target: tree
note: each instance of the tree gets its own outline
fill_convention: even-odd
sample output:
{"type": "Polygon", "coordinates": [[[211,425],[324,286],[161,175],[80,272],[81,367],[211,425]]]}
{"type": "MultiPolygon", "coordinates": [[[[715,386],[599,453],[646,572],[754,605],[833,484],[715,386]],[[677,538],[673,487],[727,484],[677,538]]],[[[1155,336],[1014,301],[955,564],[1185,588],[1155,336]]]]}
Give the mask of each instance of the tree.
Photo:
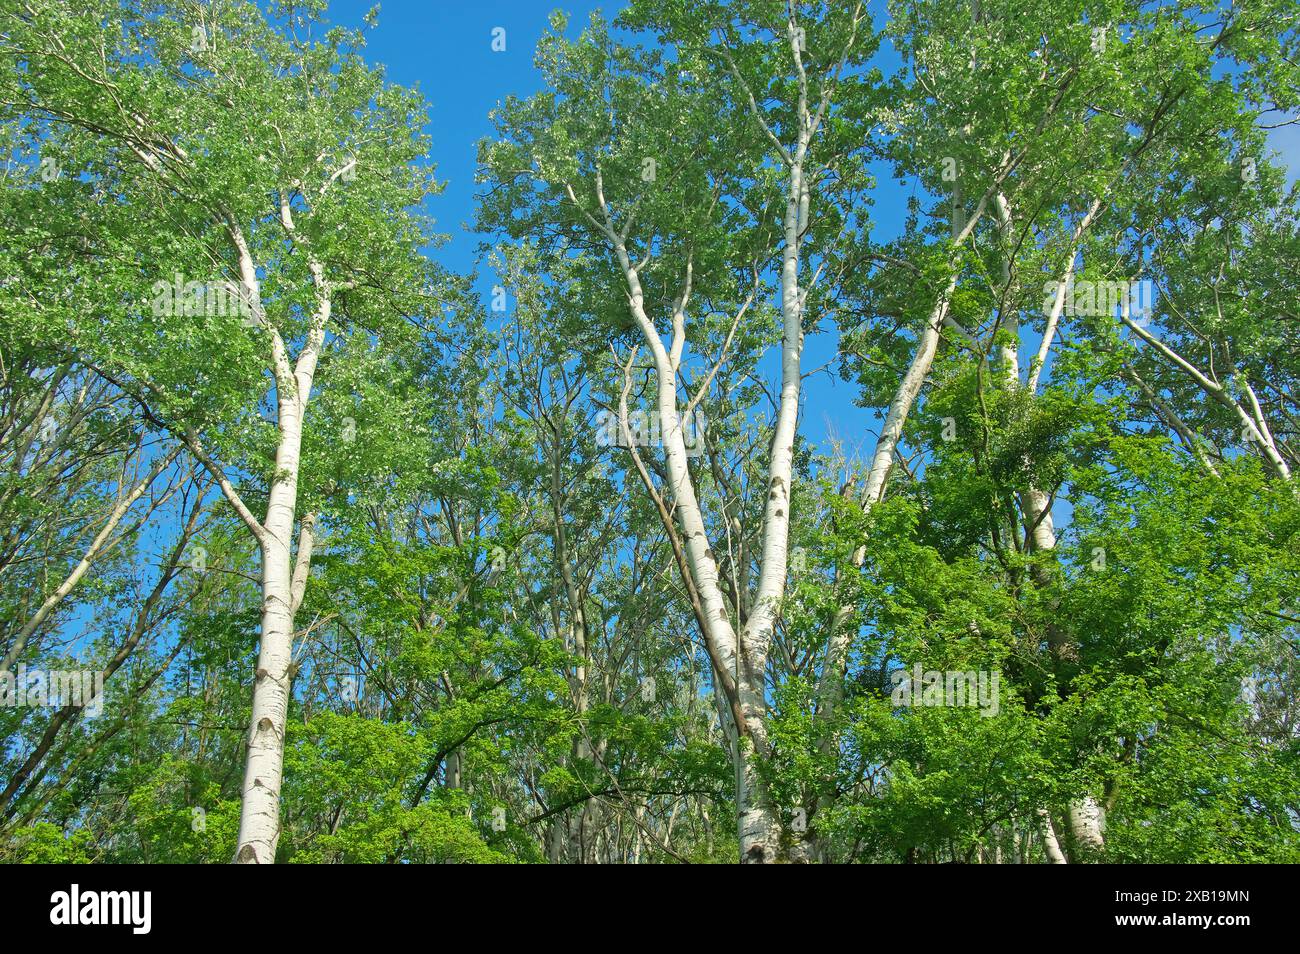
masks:
{"type": "Polygon", "coordinates": [[[74,11],[45,0],[20,0],[0,15],[0,462],[0,858],[17,861],[380,863],[1009,863],[1295,861],[1300,855],[1295,654],[1300,623],[1294,331],[1299,192],[1266,146],[1297,109],[1297,27],[1284,1],[1138,4],[1119,0],[930,0],[893,4],[874,25],[862,5],[789,0],[637,0],[578,29],[557,13],[536,51],[540,93],[503,101],[479,150],[478,274],[448,275],[425,211],[434,193],[420,95],[387,83],[356,31],[332,26],[320,2],[101,0],[74,11]],[[66,686],[62,670],[103,677],[103,697],[89,705],[63,687],[22,701],[10,685],[66,686]],[[844,392],[879,425],[849,425],[844,392]]]}
{"type": "Polygon", "coordinates": [[[436,271],[418,251],[430,237],[419,206],[436,187],[423,156],[423,105],[416,95],[389,85],[361,59],[359,34],[334,28],[321,42],[298,37],[321,13],[314,5],[284,7],[288,30],[277,29],[252,3],[230,2],[199,8],[150,3],[100,4],[79,14],[53,4],[24,4],[5,25],[13,66],[6,76],[6,100],[34,122],[25,129],[30,156],[66,170],[46,209],[58,215],[28,239],[33,250],[80,240],[82,253],[45,277],[44,333],[68,337],[74,358],[94,368],[135,401],[148,422],[178,439],[209,472],[261,551],[262,618],[250,724],[238,860],[267,863],[275,857],[287,709],[291,693],[294,620],[307,584],[325,487],[301,487],[307,411],[322,386],[318,369],[354,386],[350,399],[334,395],[323,407],[333,438],[313,448],[346,460],[367,447],[348,408],[368,387],[383,397],[372,421],[418,432],[421,425],[388,400],[401,376],[402,353],[417,346],[421,322],[437,310],[436,271]],[[71,305],[85,319],[60,326],[71,305]],[[140,322],[151,323],[153,335],[139,335],[140,322]]]}
{"type": "Polygon", "coordinates": [[[644,466],[638,468],[673,540],[726,711],[735,768],[741,860],[772,862],[783,852],[781,821],[760,765],[771,756],[766,724],[768,651],[786,584],[791,493],[802,373],[805,310],[818,279],[846,265],[837,237],[852,218],[852,199],[861,179],[861,137],[838,101],[844,87],[855,85],[872,40],[863,7],[805,22],[792,5],[708,5],[684,13],[671,5],[634,4],[620,22],[630,28],[653,31],[676,52],[672,59],[616,44],[598,19],[577,43],[548,38],[542,64],[553,91],[525,102],[508,102],[498,120],[502,141],[485,147],[484,162],[498,191],[484,209],[484,225],[543,242],[551,232],[582,248],[585,267],[600,270],[597,286],[625,296],[638,342],[623,363],[628,381],[641,348],[648,350],[657,385],[652,404],[662,441],[664,474],[658,485],[644,466]],[[737,529],[759,549],[751,593],[747,567],[733,564],[730,588],[720,578],[720,542],[709,528],[689,462],[684,419],[704,400],[737,335],[764,335],[759,320],[779,314],[781,379],[762,487],[762,517],[737,529]],[[714,352],[706,329],[729,313],[731,330],[714,352]],[[700,365],[693,389],[687,369],[693,360],[700,365]],[[769,293],[778,299],[774,313],[762,301],[769,293]]]}

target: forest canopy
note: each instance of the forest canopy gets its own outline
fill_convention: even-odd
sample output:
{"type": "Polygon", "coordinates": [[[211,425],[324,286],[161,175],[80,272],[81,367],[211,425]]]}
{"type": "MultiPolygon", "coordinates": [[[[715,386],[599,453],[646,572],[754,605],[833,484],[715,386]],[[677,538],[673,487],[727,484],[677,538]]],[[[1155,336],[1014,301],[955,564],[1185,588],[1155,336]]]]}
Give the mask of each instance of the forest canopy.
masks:
{"type": "Polygon", "coordinates": [[[1,0],[0,42],[0,862],[154,863],[1031,863],[1300,862],[1300,350],[1300,185],[1276,143],[1300,124],[1300,34],[1293,0],[628,0],[580,18],[557,10],[533,49],[500,31],[442,40],[531,58],[535,88],[502,94],[483,138],[439,121],[439,91],[394,82],[366,45],[381,16],[328,9],[324,0],[1,0]],[[431,142],[462,137],[476,152],[473,221],[447,225],[431,142]]]}

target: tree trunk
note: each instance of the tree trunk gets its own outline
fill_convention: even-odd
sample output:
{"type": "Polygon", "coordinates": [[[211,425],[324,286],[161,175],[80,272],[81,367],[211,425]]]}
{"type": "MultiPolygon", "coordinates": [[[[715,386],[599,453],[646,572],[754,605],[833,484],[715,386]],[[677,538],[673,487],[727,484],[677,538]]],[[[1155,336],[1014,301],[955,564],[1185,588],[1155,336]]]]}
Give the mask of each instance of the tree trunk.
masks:
{"type": "Polygon", "coordinates": [[[1079,800],[1072,802],[1069,808],[1069,818],[1072,840],[1072,849],[1076,861],[1092,859],[1104,850],[1105,810],[1092,796],[1086,796],[1079,800]]]}
{"type": "Polygon", "coordinates": [[[293,562],[290,548],[295,516],[302,422],[296,395],[284,395],[280,401],[281,438],[276,457],[276,478],[272,486],[265,525],[267,532],[262,545],[262,611],[259,656],[255,675],[236,862],[273,864],[280,832],[279,807],[283,765],[283,748],[290,691],[290,670],[294,627],[293,584],[293,562]]]}
{"type": "Polygon", "coordinates": [[[1043,844],[1049,863],[1054,864],[1067,864],[1066,858],[1060,846],[1050,814],[1047,810],[1039,808],[1037,812],[1043,844]]]}
{"type": "MultiPolygon", "coordinates": [[[[332,311],[331,291],[322,266],[308,250],[306,256],[318,305],[304,346],[294,365],[278,331],[265,320],[256,269],[244,235],[232,218],[229,223],[230,236],[238,253],[241,276],[259,324],[268,331],[276,387],[279,437],[265,520],[259,526],[223,477],[222,488],[259,539],[262,557],[262,606],[261,635],[249,729],[236,863],[274,863],[280,830],[279,808],[283,769],[283,751],[292,678],[291,665],[295,615],[304,592],[311,563],[315,515],[309,514],[302,522],[296,562],[290,549],[295,525],[303,426],[319,357],[332,311]]],[[[286,197],[282,194],[280,214],[285,231],[297,243],[295,228],[286,197]]]]}

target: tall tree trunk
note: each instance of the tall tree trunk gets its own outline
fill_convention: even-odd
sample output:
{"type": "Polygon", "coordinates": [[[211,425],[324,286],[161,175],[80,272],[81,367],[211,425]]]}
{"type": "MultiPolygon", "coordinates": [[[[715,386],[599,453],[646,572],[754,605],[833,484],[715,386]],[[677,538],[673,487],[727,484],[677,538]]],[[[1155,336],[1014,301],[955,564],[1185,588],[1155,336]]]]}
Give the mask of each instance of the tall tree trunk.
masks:
{"type": "Polygon", "coordinates": [[[313,549],[315,515],[309,514],[302,520],[296,561],[290,547],[295,527],[303,425],[318,361],[333,306],[323,267],[298,239],[286,194],[281,197],[280,216],[285,232],[305,254],[318,304],[303,348],[294,364],[278,331],[265,320],[255,266],[242,232],[232,218],[228,224],[239,258],[241,276],[258,321],[268,331],[276,387],[279,437],[265,520],[259,527],[222,476],[222,487],[258,537],[262,556],[262,601],[261,635],[249,730],[236,863],[274,863],[281,828],[279,812],[283,767],[283,751],[292,678],[291,666],[294,619],[305,590],[313,549]]]}
{"type": "Polygon", "coordinates": [[[241,863],[274,863],[280,830],[279,807],[283,761],[283,748],[290,691],[290,672],[294,626],[293,585],[293,562],[290,545],[294,528],[302,425],[296,394],[280,398],[280,421],[281,437],[276,456],[276,476],[271,489],[265,527],[267,532],[262,547],[262,606],[260,646],[254,684],[251,721],[242,791],[243,797],[236,860],[241,863]]]}
{"type": "MultiPolygon", "coordinates": [[[[1053,553],[1057,542],[1048,494],[1031,482],[1018,496],[1024,519],[1027,546],[1030,552],[1053,553]]],[[[1068,258],[1048,320],[1047,331],[1038,353],[1031,363],[1030,379],[1026,387],[1032,397],[1036,393],[1039,377],[1049,352],[1052,338],[1063,307],[1065,287],[1074,274],[1077,243],[1102,205],[1098,198],[1076,229],[1069,245],[1068,258]]],[[[1104,821],[1101,806],[1088,795],[1081,800],[1072,801],[1068,809],[1072,849],[1082,857],[1098,853],[1104,848],[1104,821]]],[[[1054,663],[1078,660],[1078,647],[1065,627],[1054,624],[1048,626],[1048,642],[1054,663]]],[[[1007,324],[1017,329],[1016,338],[1004,348],[1006,383],[1009,390],[1020,389],[1018,351],[1018,322],[1011,318],[1007,324]]],[[[1045,850],[1051,863],[1066,863],[1055,835],[1049,813],[1042,811],[1045,850]]],[[[1010,211],[1005,199],[999,194],[999,216],[1005,232],[1010,232],[1010,211]]],[[[1051,575],[1040,565],[1036,565],[1033,576],[1040,587],[1051,583],[1051,575]]]]}
{"type": "MultiPolygon", "coordinates": [[[[954,270],[941,297],[936,303],[920,336],[912,359],[891,400],[859,500],[865,512],[883,499],[895,453],[901,440],[904,425],[919,396],[937,352],[952,293],[956,284],[956,274],[954,270]]],[[[817,718],[822,727],[818,741],[819,752],[829,758],[836,750],[839,741],[833,727],[833,721],[843,701],[844,684],[854,632],[849,625],[856,608],[850,604],[842,604],[833,617],[826,643],[822,671],[817,688],[817,718]]],[[[829,808],[834,798],[823,793],[816,800],[808,817],[829,808]]],[[[866,559],[866,548],[864,544],[854,550],[851,563],[854,571],[860,570],[866,559]]],[[[809,838],[814,843],[810,853],[820,861],[827,861],[824,847],[810,833],[809,838]]]]}

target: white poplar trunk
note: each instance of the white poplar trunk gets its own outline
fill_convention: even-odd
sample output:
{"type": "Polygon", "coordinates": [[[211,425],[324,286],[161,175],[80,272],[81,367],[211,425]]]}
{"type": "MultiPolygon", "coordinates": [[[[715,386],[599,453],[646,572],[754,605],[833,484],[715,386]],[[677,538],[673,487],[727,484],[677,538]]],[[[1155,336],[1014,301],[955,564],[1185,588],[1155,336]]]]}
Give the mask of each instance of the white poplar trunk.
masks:
{"type": "MultiPolygon", "coordinates": [[[[292,553],[304,419],[333,302],[323,268],[307,250],[306,255],[317,299],[317,309],[298,360],[292,366],[284,342],[262,313],[259,282],[248,246],[237,224],[230,222],[230,234],[239,255],[241,277],[261,326],[269,331],[276,388],[279,436],[265,519],[257,530],[262,556],[262,599],[261,636],[254,686],[235,863],[274,863],[280,832],[280,795],[283,772],[283,751],[292,678],[292,647],[294,620],[310,569],[315,515],[304,518],[296,562],[292,553]]],[[[281,221],[288,236],[295,238],[293,219],[285,198],[281,199],[281,221]]]]}
{"type": "Polygon", "coordinates": [[[280,832],[279,813],[284,739],[290,691],[290,671],[294,625],[292,589],[293,562],[290,547],[294,527],[300,455],[302,418],[296,393],[280,396],[280,440],[275,460],[276,476],[271,488],[265,525],[267,533],[262,546],[262,608],[260,648],[255,676],[252,709],[242,792],[243,796],[236,862],[273,864],[280,832]]]}
{"type": "Polygon", "coordinates": [[[1069,820],[1074,846],[1073,850],[1082,860],[1094,857],[1104,850],[1105,810],[1091,795],[1071,803],[1069,810],[1069,820]]]}
{"type": "Polygon", "coordinates": [[[1047,810],[1039,808],[1037,812],[1041,838],[1049,863],[1054,864],[1066,864],[1067,860],[1060,846],[1050,814],[1047,810]]]}

